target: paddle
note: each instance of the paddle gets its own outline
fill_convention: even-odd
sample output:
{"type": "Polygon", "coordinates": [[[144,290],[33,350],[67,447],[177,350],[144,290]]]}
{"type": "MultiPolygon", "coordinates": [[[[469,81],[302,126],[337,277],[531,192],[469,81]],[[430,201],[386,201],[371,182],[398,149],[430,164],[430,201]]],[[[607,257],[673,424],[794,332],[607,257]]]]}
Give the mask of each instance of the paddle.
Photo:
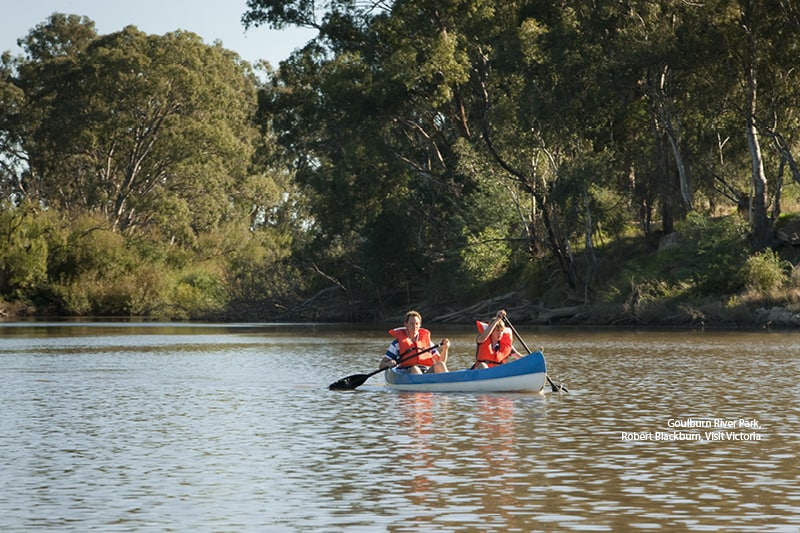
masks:
{"type": "MultiPolygon", "coordinates": [[[[529,354],[531,351],[519,334],[514,326],[510,322],[506,316],[504,319],[506,324],[510,327],[516,338],[519,339],[525,349],[529,354]]],[[[562,384],[557,384],[553,382],[549,375],[545,374],[548,382],[551,386],[553,392],[569,392],[567,388],[562,384]]]]}
{"type": "MultiPolygon", "coordinates": [[[[329,390],[352,390],[364,384],[369,377],[384,371],[391,367],[387,366],[366,374],[356,374],[341,379],[329,385],[329,390]]],[[[400,359],[395,366],[397,366],[419,355],[433,350],[439,347],[439,343],[434,345],[426,349],[417,352],[406,357],[400,359]]],[[[413,349],[413,346],[403,354],[404,355],[413,349]]]]}

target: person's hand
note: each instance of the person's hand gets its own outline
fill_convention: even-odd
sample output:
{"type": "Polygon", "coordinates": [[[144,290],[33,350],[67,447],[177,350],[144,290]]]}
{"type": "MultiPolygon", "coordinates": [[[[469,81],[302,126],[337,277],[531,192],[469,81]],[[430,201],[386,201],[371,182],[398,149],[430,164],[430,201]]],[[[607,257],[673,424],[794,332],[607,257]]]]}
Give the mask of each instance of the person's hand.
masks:
{"type": "Polygon", "coordinates": [[[389,361],[387,365],[388,368],[393,368],[397,366],[398,362],[392,359],[389,359],[389,361]]]}
{"type": "Polygon", "coordinates": [[[445,338],[443,338],[440,342],[440,346],[445,350],[449,348],[450,343],[449,339],[445,338]]]}
{"type": "Polygon", "coordinates": [[[506,317],[506,313],[507,314],[505,310],[501,309],[496,314],[496,318],[502,319],[506,317]]]}

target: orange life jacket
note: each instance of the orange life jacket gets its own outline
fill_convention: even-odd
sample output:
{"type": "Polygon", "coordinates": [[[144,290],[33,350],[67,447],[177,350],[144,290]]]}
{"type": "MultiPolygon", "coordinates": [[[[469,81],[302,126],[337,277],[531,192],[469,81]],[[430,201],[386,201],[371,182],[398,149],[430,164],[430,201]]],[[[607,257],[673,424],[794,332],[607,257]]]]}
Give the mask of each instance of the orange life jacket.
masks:
{"type": "MultiPolygon", "coordinates": [[[[506,326],[503,331],[497,346],[492,345],[491,335],[482,343],[477,346],[476,362],[484,362],[490,367],[502,364],[510,354],[513,348],[513,339],[512,330],[506,326]]],[[[480,334],[488,327],[488,323],[476,321],[476,326],[480,334]]]]}
{"type": "Polygon", "coordinates": [[[423,328],[419,328],[418,339],[415,341],[409,338],[407,331],[405,327],[402,327],[389,330],[389,334],[398,340],[400,360],[406,359],[397,368],[406,368],[417,365],[426,366],[431,366],[439,359],[438,355],[430,351],[417,356],[412,356],[416,351],[420,351],[428,348],[432,345],[430,332],[423,328]]]}

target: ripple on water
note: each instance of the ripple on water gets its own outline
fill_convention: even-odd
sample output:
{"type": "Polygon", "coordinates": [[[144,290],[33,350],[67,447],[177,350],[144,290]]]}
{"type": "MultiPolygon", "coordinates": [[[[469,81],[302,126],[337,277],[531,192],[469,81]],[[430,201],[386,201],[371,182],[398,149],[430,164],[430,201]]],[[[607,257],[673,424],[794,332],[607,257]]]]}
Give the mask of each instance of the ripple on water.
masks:
{"type": "MultiPolygon", "coordinates": [[[[384,531],[598,531],[643,530],[790,531],[800,528],[800,483],[797,472],[800,406],[786,399],[800,397],[800,372],[798,335],[612,332],[594,335],[574,330],[522,332],[548,347],[549,367],[568,378],[570,394],[525,395],[399,394],[385,390],[378,375],[356,392],[329,392],[326,385],[346,375],[368,371],[385,347],[385,336],[314,329],[302,336],[249,327],[246,333],[183,329],[173,334],[86,331],[72,339],[62,327],[56,337],[14,339],[14,350],[0,351],[0,464],[7,489],[0,503],[0,530],[133,529],[384,531]],[[761,441],[632,441],[621,438],[622,432],[669,432],[668,419],[757,419],[761,441]]],[[[454,365],[463,365],[475,337],[454,335],[454,365]]]]}

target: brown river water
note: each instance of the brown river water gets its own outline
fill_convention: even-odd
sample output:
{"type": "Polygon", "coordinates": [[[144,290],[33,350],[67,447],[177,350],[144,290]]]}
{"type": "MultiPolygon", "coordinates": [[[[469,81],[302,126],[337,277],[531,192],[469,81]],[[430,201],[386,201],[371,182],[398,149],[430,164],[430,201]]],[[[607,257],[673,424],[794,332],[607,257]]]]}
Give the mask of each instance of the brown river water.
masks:
{"type": "MultiPolygon", "coordinates": [[[[467,531],[800,531],[800,332],[517,328],[530,349],[543,348],[551,378],[565,381],[569,393],[519,394],[395,393],[385,388],[380,374],[355,391],[329,391],[326,386],[344,376],[372,371],[391,339],[385,332],[393,324],[365,327],[318,325],[103,323],[0,323],[0,531],[362,531],[366,532],[467,531]]],[[[436,339],[446,334],[452,341],[450,368],[466,368],[474,355],[474,332],[469,326],[428,325],[436,339]]]]}

